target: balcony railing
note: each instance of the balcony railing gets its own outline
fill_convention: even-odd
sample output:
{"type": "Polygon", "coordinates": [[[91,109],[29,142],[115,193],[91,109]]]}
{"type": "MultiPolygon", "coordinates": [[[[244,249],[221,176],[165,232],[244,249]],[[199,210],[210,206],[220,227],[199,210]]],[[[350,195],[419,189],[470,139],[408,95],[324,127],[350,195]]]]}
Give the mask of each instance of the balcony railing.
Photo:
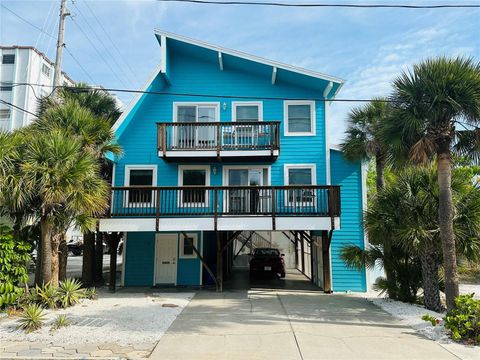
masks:
{"type": "Polygon", "coordinates": [[[157,123],[158,133],[157,141],[159,154],[163,156],[168,156],[167,152],[178,151],[214,151],[219,157],[221,152],[236,151],[252,151],[265,150],[270,151],[272,156],[277,155],[280,148],[280,134],[279,130],[280,122],[274,121],[262,121],[260,122],[205,122],[183,123],[157,123]]]}
{"type": "Polygon", "coordinates": [[[182,217],[202,217],[251,216],[285,217],[292,216],[340,217],[340,188],[336,186],[309,186],[299,185],[297,186],[224,186],[220,187],[204,186],[172,187],[142,187],[136,186],[112,188],[112,200],[110,212],[110,217],[153,217],[157,218],[182,217]]]}

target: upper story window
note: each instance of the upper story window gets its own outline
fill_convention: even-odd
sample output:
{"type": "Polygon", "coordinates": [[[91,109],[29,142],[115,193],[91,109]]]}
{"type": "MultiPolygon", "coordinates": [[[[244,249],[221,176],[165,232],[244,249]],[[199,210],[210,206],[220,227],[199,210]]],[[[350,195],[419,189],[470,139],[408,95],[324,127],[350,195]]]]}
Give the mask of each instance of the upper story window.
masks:
{"type": "Polygon", "coordinates": [[[10,117],[11,112],[10,109],[0,109],[0,119],[9,119],[10,117]]]}
{"type": "Polygon", "coordinates": [[[232,112],[233,110],[232,119],[233,121],[244,122],[248,122],[263,121],[263,111],[261,102],[232,102],[232,112]]]}
{"type": "Polygon", "coordinates": [[[0,91],[4,92],[11,91],[12,91],[13,87],[13,86],[12,82],[1,82],[0,85],[0,91]]]}
{"type": "MultiPolygon", "coordinates": [[[[156,177],[157,169],[155,165],[135,165],[131,166],[126,166],[125,171],[125,186],[143,186],[148,187],[156,185],[156,177]]],[[[154,202],[154,192],[150,190],[142,189],[136,189],[134,190],[128,190],[128,204],[149,204],[153,206],[154,202]]]]}
{"type": "Polygon", "coordinates": [[[286,136],[315,136],[315,101],[284,101],[284,116],[285,130],[284,132],[286,136]]]}
{"type": "Polygon", "coordinates": [[[42,68],[41,69],[42,73],[48,77],[50,77],[50,65],[49,67],[46,63],[42,64],[42,68]]]}
{"type": "Polygon", "coordinates": [[[219,121],[219,103],[175,103],[174,106],[175,108],[174,121],[179,122],[185,123],[194,122],[214,122],[219,121]]]}
{"type": "Polygon", "coordinates": [[[15,55],[13,54],[4,54],[2,58],[2,64],[14,64],[15,62],[15,55]]]}
{"type": "MultiPolygon", "coordinates": [[[[198,166],[194,165],[190,166],[179,166],[179,186],[210,186],[210,166],[198,166]]],[[[179,206],[196,207],[208,206],[208,191],[200,188],[198,189],[189,189],[181,191],[180,203],[179,206]]]]}

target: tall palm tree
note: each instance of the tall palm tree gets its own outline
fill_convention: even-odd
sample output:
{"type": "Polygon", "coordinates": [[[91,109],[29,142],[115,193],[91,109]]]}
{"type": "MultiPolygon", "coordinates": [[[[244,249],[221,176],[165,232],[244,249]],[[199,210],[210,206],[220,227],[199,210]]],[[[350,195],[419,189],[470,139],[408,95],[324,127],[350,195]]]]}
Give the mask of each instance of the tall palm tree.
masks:
{"type": "Polygon", "coordinates": [[[81,142],[61,130],[52,130],[47,132],[32,131],[20,166],[22,180],[32,197],[37,197],[39,202],[41,237],[41,282],[47,282],[58,283],[58,245],[55,241],[55,230],[56,220],[66,212],[88,214],[92,216],[100,214],[107,206],[108,192],[108,185],[100,176],[99,166],[95,157],[88,152],[83,150],[81,142]]]}
{"type": "Polygon", "coordinates": [[[396,109],[396,116],[387,121],[385,135],[395,147],[407,149],[410,160],[416,163],[424,163],[436,157],[438,164],[439,201],[438,211],[445,275],[445,290],[448,310],[455,306],[454,298],[459,295],[455,239],[453,229],[454,213],[451,182],[452,153],[458,152],[478,160],[480,148],[480,131],[478,127],[480,123],[480,62],[465,58],[450,58],[440,57],[426,60],[414,66],[412,71],[403,72],[394,82],[392,98],[396,109]]]}
{"type": "Polygon", "coordinates": [[[346,158],[353,161],[364,160],[375,158],[376,168],[376,187],[378,192],[384,188],[385,183],[384,176],[384,172],[389,151],[387,143],[383,141],[382,135],[382,126],[390,112],[390,106],[387,100],[383,98],[378,98],[363,106],[355,108],[349,113],[348,120],[348,126],[345,134],[346,136],[342,145],[342,150],[346,158]]]}
{"type": "MultiPolygon", "coordinates": [[[[435,166],[407,168],[387,184],[386,188],[372,199],[369,208],[366,212],[365,222],[371,241],[374,245],[373,250],[387,239],[393,244],[393,259],[404,258],[406,254],[417,259],[421,267],[422,285],[424,296],[424,303],[427,308],[436,311],[442,310],[439,292],[440,286],[438,271],[441,263],[442,255],[440,236],[440,230],[437,212],[439,200],[439,189],[435,166]]],[[[463,172],[456,169],[453,173],[452,184],[454,205],[457,213],[454,223],[454,231],[458,244],[457,253],[468,259],[477,260],[480,256],[480,188],[472,185],[472,179],[463,172]]],[[[347,248],[342,255],[347,264],[358,266],[358,259],[363,259],[364,264],[372,263],[376,258],[393,262],[392,258],[384,259],[371,249],[364,251],[358,248],[347,248]]],[[[398,272],[397,266],[394,271],[398,272]]]]}

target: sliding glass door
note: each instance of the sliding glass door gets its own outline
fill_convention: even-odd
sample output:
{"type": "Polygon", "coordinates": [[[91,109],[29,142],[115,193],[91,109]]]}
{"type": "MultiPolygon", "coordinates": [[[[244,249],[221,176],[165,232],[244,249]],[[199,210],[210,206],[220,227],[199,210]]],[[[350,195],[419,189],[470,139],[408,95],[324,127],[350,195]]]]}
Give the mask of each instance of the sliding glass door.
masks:
{"type": "Polygon", "coordinates": [[[215,125],[203,124],[197,124],[200,123],[213,123],[218,121],[218,106],[207,104],[205,105],[199,104],[179,105],[176,108],[176,120],[179,124],[173,134],[175,147],[178,149],[192,150],[199,149],[213,149],[215,146],[215,125]]]}

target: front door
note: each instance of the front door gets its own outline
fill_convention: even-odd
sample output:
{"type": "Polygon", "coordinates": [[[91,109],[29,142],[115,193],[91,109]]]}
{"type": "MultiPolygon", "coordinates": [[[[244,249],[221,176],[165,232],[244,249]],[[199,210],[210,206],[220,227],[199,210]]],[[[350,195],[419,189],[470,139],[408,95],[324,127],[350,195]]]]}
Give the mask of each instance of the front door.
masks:
{"type": "Polygon", "coordinates": [[[178,238],[177,234],[156,234],[156,257],[155,284],[176,284],[177,257],[178,249],[178,238]]]}

